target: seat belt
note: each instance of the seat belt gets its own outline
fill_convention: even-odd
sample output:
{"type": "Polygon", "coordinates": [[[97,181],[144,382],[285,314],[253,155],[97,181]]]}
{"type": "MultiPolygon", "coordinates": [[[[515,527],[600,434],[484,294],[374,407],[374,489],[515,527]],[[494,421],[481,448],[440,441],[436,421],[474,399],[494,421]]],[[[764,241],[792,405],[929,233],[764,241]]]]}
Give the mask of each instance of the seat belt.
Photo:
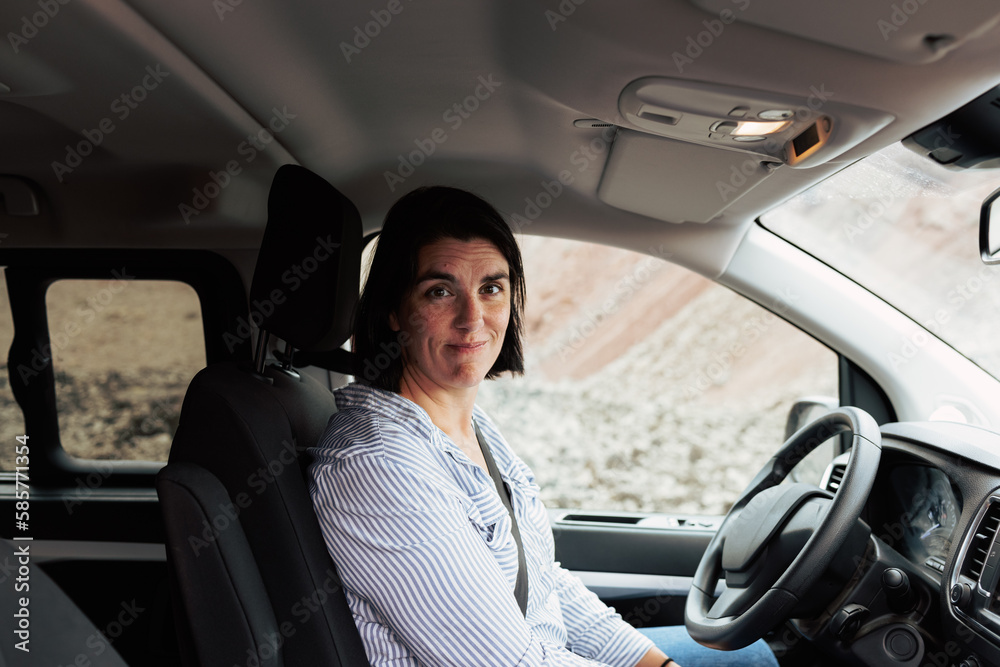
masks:
{"type": "Polygon", "coordinates": [[[514,592],[514,595],[523,615],[526,615],[528,592],[528,586],[526,562],[518,525],[512,506],[510,491],[501,476],[488,445],[479,428],[478,424],[474,423],[475,432],[488,468],[489,473],[495,484],[502,503],[506,507],[512,522],[512,532],[518,551],[518,570],[514,592]]]}

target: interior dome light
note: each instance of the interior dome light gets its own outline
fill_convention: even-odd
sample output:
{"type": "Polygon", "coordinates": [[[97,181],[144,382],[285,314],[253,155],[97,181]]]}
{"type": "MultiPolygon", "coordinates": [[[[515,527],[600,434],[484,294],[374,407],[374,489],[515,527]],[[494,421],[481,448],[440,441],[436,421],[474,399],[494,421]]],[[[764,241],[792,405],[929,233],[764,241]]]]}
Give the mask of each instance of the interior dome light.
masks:
{"type": "Polygon", "coordinates": [[[779,132],[789,126],[791,121],[782,121],[760,122],[755,121],[739,122],[738,126],[730,132],[733,137],[745,136],[757,136],[773,134],[779,132]]]}

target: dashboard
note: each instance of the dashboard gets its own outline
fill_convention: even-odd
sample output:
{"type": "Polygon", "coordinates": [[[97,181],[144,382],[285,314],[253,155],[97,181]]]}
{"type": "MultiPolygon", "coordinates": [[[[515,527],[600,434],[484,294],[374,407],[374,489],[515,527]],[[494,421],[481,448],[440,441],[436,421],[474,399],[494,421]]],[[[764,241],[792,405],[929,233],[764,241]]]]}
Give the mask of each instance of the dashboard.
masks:
{"type": "MultiPolygon", "coordinates": [[[[862,518],[871,529],[871,540],[864,559],[868,566],[859,568],[845,593],[829,606],[827,630],[834,648],[852,661],[866,664],[1000,666],[1000,434],[961,423],[932,422],[887,424],[882,427],[882,458],[862,518]],[[848,611],[860,620],[845,638],[845,628],[836,621],[848,611]]],[[[836,478],[834,468],[847,466],[843,455],[832,463],[826,479],[836,478]]]]}
{"type": "Polygon", "coordinates": [[[909,560],[942,572],[951,550],[962,509],[962,504],[955,487],[948,476],[941,469],[924,464],[912,463],[901,463],[890,467],[886,476],[891,497],[871,507],[877,517],[876,524],[885,530],[891,531],[898,551],[909,560]]]}

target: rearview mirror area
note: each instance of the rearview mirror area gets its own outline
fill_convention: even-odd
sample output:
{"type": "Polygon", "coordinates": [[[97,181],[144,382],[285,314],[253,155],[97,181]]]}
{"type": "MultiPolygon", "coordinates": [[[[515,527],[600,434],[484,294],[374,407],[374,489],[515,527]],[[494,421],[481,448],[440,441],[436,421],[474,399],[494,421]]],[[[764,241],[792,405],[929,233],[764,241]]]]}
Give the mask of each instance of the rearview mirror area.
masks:
{"type": "Polygon", "coordinates": [[[1000,196],[1000,187],[985,198],[982,205],[980,215],[980,225],[979,242],[981,258],[984,263],[989,265],[1000,264],[1000,208],[993,206],[1000,196]]]}

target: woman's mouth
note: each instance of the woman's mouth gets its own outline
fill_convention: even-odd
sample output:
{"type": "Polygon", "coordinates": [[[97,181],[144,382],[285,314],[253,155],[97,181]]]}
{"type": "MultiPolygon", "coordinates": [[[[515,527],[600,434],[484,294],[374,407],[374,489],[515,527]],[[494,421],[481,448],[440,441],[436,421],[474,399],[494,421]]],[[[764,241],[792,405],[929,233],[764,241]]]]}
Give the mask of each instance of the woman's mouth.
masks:
{"type": "Polygon", "coordinates": [[[485,340],[480,342],[458,343],[449,344],[450,347],[460,352],[475,352],[481,350],[488,344],[485,340]]]}

